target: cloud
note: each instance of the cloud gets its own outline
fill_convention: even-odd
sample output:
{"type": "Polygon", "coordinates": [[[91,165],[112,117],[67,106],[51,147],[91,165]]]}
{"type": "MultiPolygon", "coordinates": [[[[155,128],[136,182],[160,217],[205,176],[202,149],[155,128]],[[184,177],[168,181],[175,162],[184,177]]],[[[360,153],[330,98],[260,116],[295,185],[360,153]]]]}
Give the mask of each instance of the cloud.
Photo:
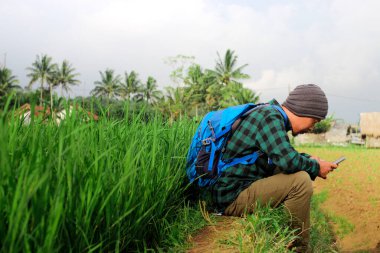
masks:
{"type": "MultiPolygon", "coordinates": [[[[317,83],[329,94],[342,94],[348,97],[364,97],[375,101],[379,95],[380,60],[378,52],[380,48],[380,16],[376,14],[380,6],[380,2],[373,0],[355,1],[329,0],[296,1],[270,1],[266,2],[201,0],[187,1],[165,0],[160,1],[146,0],[113,0],[109,1],[91,0],[73,1],[23,0],[17,1],[3,0],[0,12],[0,28],[3,35],[0,41],[0,54],[7,53],[7,64],[21,80],[23,85],[27,82],[25,69],[34,61],[36,54],[45,53],[51,56],[57,63],[67,58],[81,74],[82,85],[74,90],[79,94],[87,94],[94,87],[93,82],[99,78],[98,71],[111,68],[121,75],[124,71],[136,70],[144,81],[150,75],[156,78],[161,88],[171,83],[169,76],[172,68],[164,63],[165,58],[181,54],[197,57],[195,61],[205,68],[214,68],[217,50],[222,54],[229,48],[234,50],[239,57],[238,64],[249,64],[245,70],[252,78],[245,82],[245,86],[260,91],[263,99],[277,97],[281,100],[285,98],[289,87],[294,87],[301,83],[317,83]]],[[[343,98],[331,97],[334,108],[338,115],[353,120],[360,111],[376,109],[374,105],[343,98]],[[349,103],[356,103],[351,116],[346,113],[349,103]]]]}

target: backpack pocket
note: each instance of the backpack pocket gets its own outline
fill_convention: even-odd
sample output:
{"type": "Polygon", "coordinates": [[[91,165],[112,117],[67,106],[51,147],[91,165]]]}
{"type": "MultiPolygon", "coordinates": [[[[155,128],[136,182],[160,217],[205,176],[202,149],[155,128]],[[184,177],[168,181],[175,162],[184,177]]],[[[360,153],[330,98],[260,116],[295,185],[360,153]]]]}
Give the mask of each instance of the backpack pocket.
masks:
{"type": "Polygon", "coordinates": [[[218,163],[221,152],[222,151],[215,151],[214,159],[213,160],[212,167],[209,171],[209,164],[210,160],[211,152],[207,151],[205,146],[203,146],[201,150],[199,152],[197,156],[197,160],[195,164],[195,166],[197,174],[203,178],[215,178],[218,174],[218,163]]]}

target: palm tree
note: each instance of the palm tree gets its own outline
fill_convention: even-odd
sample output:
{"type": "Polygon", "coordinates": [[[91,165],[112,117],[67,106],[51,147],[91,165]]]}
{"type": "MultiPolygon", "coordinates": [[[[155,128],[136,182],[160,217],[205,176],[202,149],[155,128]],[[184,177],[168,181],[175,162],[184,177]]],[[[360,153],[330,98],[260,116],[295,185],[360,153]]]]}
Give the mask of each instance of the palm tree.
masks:
{"type": "Polygon", "coordinates": [[[52,64],[52,58],[46,55],[41,55],[41,57],[37,55],[35,62],[32,63],[32,67],[27,68],[30,72],[27,76],[31,78],[31,79],[28,86],[29,87],[38,80],[40,81],[40,106],[42,106],[43,97],[43,93],[44,83],[48,83],[49,84],[50,92],[50,101],[51,111],[52,109],[53,102],[52,95],[52,83],[51,81],[53,76],[56,69],[56,64],[52,64]]]}
{"type": "Polygon", "coordinates": [[[188,103],[195,107],[195,115],[198,116],[198,108],[200,107],[205,109],[207,90],[211,83],[209,72],[203,72],[202,67],[201,69],[200,65],[195,64],[195,65],[190,66],[186,77],[184,80],[185,85],[187,86],[185,90],[187,96],[189,100],[188,103]]]}
{"type": "Polygon", "coordinates": [[[234,52],[229,49],[226,51],[223,61],[219,53],[217,53],[218,57],[217,61],[216,62],[215,70],[210,70],[210,71],[215,79],[215,83],[216,82],[224,86],[228,85],[232,82],[237,82],[242,79],[248,79],[249,75],[242,73],[242,69],[246,67],[248,65],[246,64],[238,67],[236,66],[238,57],[234,54],[234,52]]]}
{"type": "Polygon", "coordinates": [[[61,96],[63,96],[63,91],[64,89],[66,93],[71,90],[69,85],[77,85],[81,82],[78,80],[74,78],[79,75],[78,73],[74,73],[75,70],[70,63],[66,60],[65,59],[62,63],[61,67],[57,67],[56,71],[54,74],[54,76],[52,81],[56,86],[60,86],[61,90],[61,96]]]}
{"type": "Polygon", "coordinates": [[[256,93],[251,90],[243,87],[241,83],[231,83],[231,84],[225,87],[223,87],[222,94],[222,98],[221,105],[222,107],[226,107],[243,104],[248,103],[257,103],[259,99],[259,96],[255,94],[256,93]]]}
{"type": "Polygon", "coordinates": [[[181,118],[184,113],[185,113],[187,106],[187,98],[185,89],[182,87],[175,87],[177,88],[171,87],[166,87],[167,95],[167,99],[166,104],[168,108],[168,110],[170,114],[170,119],[173,120],[179,117],[181,118]]]}
{"type": "Polygon", "coordinates": [[[22,88],[18,85],[19,83],[19,81],[16,77],[12,75],[12,71],[9,69],[5,67],[0,67],[0,100],[3,96],[5,97],[7,96],[9,92],[13,89],[18,89],[22,88]]]}
{"type": "Polygon", "coordinates": [[[241,91],[237,94],[236,99],[238,104],[253,103],[258,103],[260,98],[258,93],[257,95],[255,92],[248,88],[244,88],[244,86],[241,91]]]}
{"type": "Polygon", "coordinates": [[[221,107],[221,103],[223,96],[223,88],[220,84],[216,83],[214,83],[207,88],[206,99],[207,110],[219,110],[221,107]]]}
{"type": "MultiPolygon", "coordinates": [[[[116,96],[119,89],[119,85],[121,81],[121,79],[119,75],[114,76],[114,70],[108,69],[106,69],[104,73],[100,70],[99,72],[101,76],[101,80],[100,81],[96,81],[93,83],[97,86],[91,91],[91,94],[96,96],[107,97],[107,106],[109,107],[110,103],[110,99],[116,96]]],[[[109,115],[109,110],[108,112],[108,117],[109,115]]]]}
{"type": "Polygon", "coordinates": [[[128,100],[135,94],[140,90],[140,80],[138,79],[138,75],[135,71],[131,71],[129,75],[126,71],[125,74],[125,76],[124,83],[121,83],[119,91],[119,95],[124,99],[126,99],[128,100]]]}
{"type": "Polygon", "coordinates": [[[162,92],[158,90],[157,89],[157,82],[153,77],[149,76],[146,83],[145,84],[143,88],[142,86],[142,93],[141,96],[143,97],[141,98],[146,100],[148,104],[152,104],[157,101],[161,96],[162,98],[162,92]]]}

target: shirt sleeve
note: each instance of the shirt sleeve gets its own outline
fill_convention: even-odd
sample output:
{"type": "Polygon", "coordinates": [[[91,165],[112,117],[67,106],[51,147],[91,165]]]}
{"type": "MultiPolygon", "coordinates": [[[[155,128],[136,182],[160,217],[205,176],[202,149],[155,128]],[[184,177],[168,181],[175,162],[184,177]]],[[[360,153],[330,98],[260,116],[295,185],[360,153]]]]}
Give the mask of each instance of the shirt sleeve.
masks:
{"type": "Polygon", "coordinates": [[[303,156],[309,158],[312,156],[306,153],[299,153],[303,156]]]}
{"type": "Polygon", "coordinates": [[[269,157],[276,166],[280,168],[283,172],[288,174],[300,171],[304,171],[308,173],[313,181],[319,175],[319,163],[316,161],[306,156],[301,154],[294,149],[290,143],[282,116],[274,112],[269,112],[262,120],[259,125],[259,129],[256,133],[256,139],[257,141],[256,146],[269,157]]]}

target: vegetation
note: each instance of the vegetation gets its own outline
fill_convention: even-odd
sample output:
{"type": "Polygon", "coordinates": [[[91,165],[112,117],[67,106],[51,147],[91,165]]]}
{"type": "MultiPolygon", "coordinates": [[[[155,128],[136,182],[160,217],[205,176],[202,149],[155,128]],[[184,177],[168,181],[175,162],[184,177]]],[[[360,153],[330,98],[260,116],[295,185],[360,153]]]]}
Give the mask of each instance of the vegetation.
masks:
{"type": "Polygon", "coordinates": [[[101,80],[94,83],[96,86],[92,92],[91,93],[96,96],[106,97],[107,99],[107,105],[109,106],[111,98],[113,98],[118,94],[119,86],[121,80],[119,75],[116,75],[115,77],[114,70],[108,69],[103,72],[101,71],[99,72],[101,76],[101,80]]]}
{"type": "Polygon", "coordinates": [[[288,252],[288,247],[296,238],[296,231],[291,230],[288,224],[289,222],[289,218],[286,214],[283,209],[273,209],[269,207],[258,207],[255,213],[247,216],[246,220],[243,221],[243,225],[244,229],[238,232],[237,235],[231,242],[237,246],[240,252],[288,252]]]}
{"type": "Polygon", "coordinates": [[[132,71],[128,74],[126,71],[125,74],[124,82],[120,84],[120,85],[118,93],[122,100],[129,100],[136,96],[140,90],[141,85],[141,81],[138,78],[138,74],[134,71],[132,71]]]}
{"type": "Polygon", "coordinates": [[[162,96],[162,92],[157,90],[157,82],[153,77],[149,76],[146,82],[142,88],[140,96],[142,100],[147,100],[145,101],[149,104],[153,104],[158,101],[161,97],[162,96]]]}
{"type": "Polygon", "coordinates": [[[327,200],[327,196],[326,192],[321,192],[313,195],[311,206],[311,234],[310,232],[311,246],[314,252],[338,252],[335,241],[335,236],[333,230],[331,226],[329,217],[322,211],[320,206],[327,200]]]}
{"type": "Polygon", "coordinates": [[[52,58],[47,55],[37,55],[36,60],[32,63],[32,67],[26,68],[29,72],[28,76],[30,80],[28,87],[29,90],[33,84],[39,81],[40,85],[40,106],[42,106],[44,101],[43,96],[45,89],[44,85],[48,84],[48,89],[50,97],[50,110],[53,111],[54,104],[53,97],[53,88],[60,86],[61,88],[61,96],[63,96],[63,89],[67,93],[70,89],[69,85],[77,85],[81,82],[75,78],[80,74],[76,73],[73,73],[75,70],[70,63],[65,59],[59,67],[58,64],[52,62],[52,58]]]}
{"type": "Polygon", "coordinates": [[[243,68],[244,68],[248,65],[246,64],[238,67],[236,66],[237,62],[237,58],[238,58],[232,50],[228,49],[225,55],[223,61],[218,52],[218,58],[216,64],[215,70],[210,70],[211,75],[214,77],[214,84],[219,85],[226,86],[232,83],[239,83],[239,80],[244,79],[248,79],[249,75],[242,73],[243,68]]]}
{"type": "MultiPolygon", "coordinates": [[[[93,97],[98,97],[102,104],[105,99],[109,117],[122,118],[124,113],[120,105],[125,101],[130,101],[135,107],[148,106],[153,110],[157,109],[172,121],[184,117],[192,118],[202,115],[211,110],[215,110],[233,105],[251,102],[258,102],[259,96],[251,90],[244,87],[240,81],[250,77],[242,71],[248,64],[238,66],[237,61],[238,57],[233,50],[227,50],[223,58],[218,52],[215,69],[204,69],[193,61],[195,57],[177,56],[170,59],[169,64],[175,67],[171,76],[177,87],[166,87],[162,90],[158,89],[159,85],[154,77],[149,76],[145,82],[141,81],[136,71],[125,71],[123,78],[110,68],[100,72],[100,79],[94,82],[95,87],[91,92],[91,97],[84,98],[80,97],[71,99],[71,101],[82,99],[91,101],[93,97]],[[117,111],[116,115],[111,113],[117,111]]],[[[54,93],[53,89],[60,88],[60,96],[63,97],[65,90],[66,96],[73,86],[80,84],[75,68],[66,59],[60,64],[54,63],[53,58],[43,53],[37,56],[31,67],[27,67],[29,80],[28,90],[18,92],[17,96],[19,103],[32,103],[35,99],[35,93],[30,91],[33,84],[39,83],[39,105],[48,104],[51,111],[58,110],[59,96],[54,93]],[[50,99],[44,101],[49,95],[50,99]]],[[[12,90],[18,88],[16,77],[10,74],[11,82],[2,88],[1,92],[4,93],[0,102],[0,107],[3,107],[7,97],[2,90],[7,90],[7,94],[12,90]]],[[[14,99],[11,104],[15,103],[14,99]]],[[[89,110],[92,108],[84,108],[89,110]]]]}
{"type": "Polygon", "coordinates": [[[0,222],[1,252],[75,252],[92,251],[109,252],[132,251],[152,248],[156,249],[163,245],[168,245],[167,237],[177,238],[171,231],[180,229],[175,220],[193,219],[185,216],[190,212],[184,201],[184,166],[188,143],[194,131],[194,124],[187,121],[174,122],[170,125],[157,114],[146,122],[143,112],[127,115],[123,120],[108,120],[103,116],[99,122],[82,122],[75,111],[58,127],[50,122],[43,124],[36,117],[28,127],[22,127],[19,118],[5,118],[5,110],[0,118],[0,162],[2,183],[0,187],[0,209],[3,217],[0,222]]]}
{"type": "MultiPolygon", "coordinates": [[[[259,206],[254,214],[249,215],[243,220],[241,222],[243,228],[230,238],[222,243],[233,246],[241,252],[289,252],[290,245],[297,237],[297,231],[293,230],[289,227],[289,222],[290,218],[285,209],[280,208],[274,209],[267,206],[259,206]]],[[[334,236],[332,230],[326,215],[320,211],[320,206],[326,199],[324,193],[314,195],[312,200],[311,217],[311,222],[312,226],[311,231],[311,242],[310,242],[313,252],[337,252],[334,242],[334,236]]]]}
{"type": "Polygon", "coordinates": [[[11,70],[5,67],[0,67],[0,100],[4,99],[8,97],[12,90],[15,90],[20,89],[19,82],[19,80],[13,75],[11,70]]]}
{"type": "Polygon", "coordinates": [[[75,68],[73,68],[71,64],[66,60],[64,60],[61,65],[61,66],[56,65],[57,67],[54,73],[52,82],[54,83],[54,87],[59,86],[60,86],[61,90],[60,94],[63,96],[63,89],[66,93],[71,90],[70,85],[75,86],[73,85],[77,85],[81,82],[79,80],[75,79],[79,74],[77,73],[73,73],[75,72],[75,68]]]}
{"type": "Polygon", "coordinates": [[[318,134],[328,132],[331,128],[334,120],[333,116],[328,116],[327,118],[321,121],[316,123],[312,130],[312,133],[318,134]]]}
{"type": "Polygon", "coordinates": [[[52,58],[46,55],[41,55],[41,57],[37,55],[35,62],[33,62],[32,67],[28,68],[29,72],[28,77],[30,78],[29,87],[33,84],[38,81],[40,82],[40,106],[42,106],[43,102],[43,95],[44,85],[46,82],[49,86],[50,96],[50,105],[52,110],[52,88],[53,84],[52,82],[54,74],[56,67],[56,65],[52,63],[52,58]]]}

